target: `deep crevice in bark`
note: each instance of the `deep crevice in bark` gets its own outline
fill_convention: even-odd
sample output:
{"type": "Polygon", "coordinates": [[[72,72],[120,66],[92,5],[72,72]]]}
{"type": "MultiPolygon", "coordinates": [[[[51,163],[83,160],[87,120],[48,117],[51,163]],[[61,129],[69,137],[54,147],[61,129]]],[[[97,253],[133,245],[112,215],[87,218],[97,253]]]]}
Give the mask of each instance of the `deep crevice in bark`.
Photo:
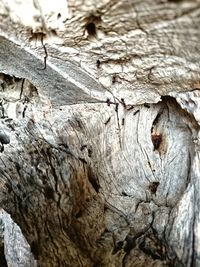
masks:
{"type": "Polygon", "coordinates": [[[4,246],[1,246],[0,249],[0,261],[1,267],[8,267],[4,252],[4,246]]]}

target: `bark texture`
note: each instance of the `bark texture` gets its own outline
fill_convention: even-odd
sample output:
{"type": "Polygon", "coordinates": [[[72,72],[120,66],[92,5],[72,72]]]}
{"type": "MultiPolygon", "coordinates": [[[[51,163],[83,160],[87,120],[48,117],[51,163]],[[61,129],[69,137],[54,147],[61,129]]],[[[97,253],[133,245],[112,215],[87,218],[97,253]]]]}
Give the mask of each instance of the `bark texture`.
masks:
{"type": "Polygon", "coordinates": [[[200,252],[199,214],[200,195],[199,190],[200,168],[200,137],[199,133],[200,117],[200,55],[199,51],[200,29],[200,1],[135,0],[67,1],[57,1],[56,6],[47,5],[44,0],[28,1],[0,0],[0,43],[1,101],[0,140],[2,144],[0,162],[1,185],[0,196],[1,207],[9,213],[22,230],[40,267],[75,266],[97,267],[170,266],[199,266],[200,252]]]}

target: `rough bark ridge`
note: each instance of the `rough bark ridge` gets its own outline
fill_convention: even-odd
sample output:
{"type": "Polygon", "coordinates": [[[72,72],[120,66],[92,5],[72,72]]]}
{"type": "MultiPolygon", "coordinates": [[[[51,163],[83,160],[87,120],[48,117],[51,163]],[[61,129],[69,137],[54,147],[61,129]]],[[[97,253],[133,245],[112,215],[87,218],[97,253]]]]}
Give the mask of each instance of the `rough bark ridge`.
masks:
{"type": "Polygon", "coordinates": [[[165,0],[127,1],[102,0],[98,1],[61,1],[54,6],[47,6],[44,0],[26,1],[0,0],[0,47],[1,97],[0,108],[1,116],[0,127],[1,155],[0,166],[1,180],[0,203],[20,227],[30,246],[31,250],[41,267],[72,266],[112,267],[153,266],[199,266],[199,225],[200,219],[199,208],[200,196],[199,192],[200,164],[199,148],[200,102],[200,63],[199,43],[200,37],[200,1],[169,1],[165,0]]]}

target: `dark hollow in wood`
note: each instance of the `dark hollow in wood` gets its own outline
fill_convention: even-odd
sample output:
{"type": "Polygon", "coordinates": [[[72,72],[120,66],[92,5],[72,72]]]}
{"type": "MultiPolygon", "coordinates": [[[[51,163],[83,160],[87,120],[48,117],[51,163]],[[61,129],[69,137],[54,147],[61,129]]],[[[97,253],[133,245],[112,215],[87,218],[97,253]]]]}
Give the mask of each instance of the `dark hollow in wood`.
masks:
{"type": "Polygon", "coordinates": [[[162,134],[153,134],[151,135],[153,146],[154,146],[154,150],[158,150],[161,144],[162,140],[162,134]]]}
{"type": "Polygon", "coordinates": [[[93,22],[89,22],[91,23],[86,24],[86,30],[88,34],[88,35],[95,36],[96,34],[96,26],[93,22]]]}
{"type": "Polygon", "coordinates": [[[151,182],[149,186],[149,190],[150,190],[152,194],[156,194],[157,189],[160,183],[158,182],[154,182],[156,181],[152,182],[151,182]]]}

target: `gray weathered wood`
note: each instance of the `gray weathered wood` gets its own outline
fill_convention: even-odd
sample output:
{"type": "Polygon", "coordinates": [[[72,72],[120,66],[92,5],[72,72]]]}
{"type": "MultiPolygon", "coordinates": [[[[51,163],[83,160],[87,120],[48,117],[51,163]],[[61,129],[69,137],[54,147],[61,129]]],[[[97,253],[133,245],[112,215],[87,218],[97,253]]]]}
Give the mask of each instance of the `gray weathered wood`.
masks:
{"type": "Polygon", "coordinates": [[[147,1],[111,1],[68,1],[68,8],[62,10],[63,2],[58,3],[56,8],[47,7],[44,0],[32,1],[10,1],[0,0],[0,29],[1,115],[0,128],[10,136],[10,143],[5,145],[0,160],[1,187],[0,196],[1,207],[7,211],[18,224],[31,247],[31,250],[41,267],[72,266],[103,267],[162,266],[199,266],[199,220],[200,137],[199,133],[200,117],[199,91],[200,85],[200,56],[199,51],[200,29],[200,1],[147,1]],[[29,9],[29,17],[24,16],[29,9]]]}

